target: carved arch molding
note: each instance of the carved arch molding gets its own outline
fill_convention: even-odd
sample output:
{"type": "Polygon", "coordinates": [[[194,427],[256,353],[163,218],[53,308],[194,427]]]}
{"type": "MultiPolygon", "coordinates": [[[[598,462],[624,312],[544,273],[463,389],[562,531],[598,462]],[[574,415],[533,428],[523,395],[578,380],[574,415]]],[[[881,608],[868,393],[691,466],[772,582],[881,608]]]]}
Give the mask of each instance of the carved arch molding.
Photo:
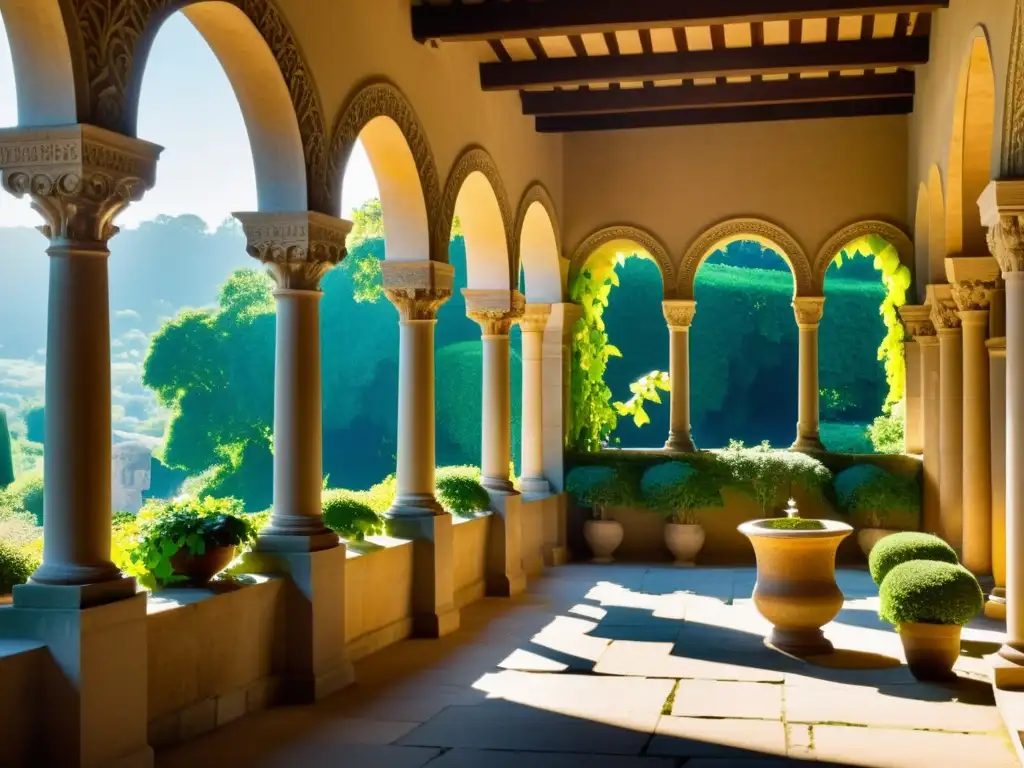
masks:
{"type": "Polygon", "coordinates": [[[584,268],[590,257],[603,246],[614,241],[631,241],[647,252],[656,263],[661,273],[665,299],[675,298],[676,289],[676,271],[667,248],[657,237],[643,229],[629,225],[617,225],[598,230],[589,236],[576,248],[570,263],[569,285],[571,286],[576,277],[584,268]]]}
{"type": "Polygon", "coordinates": [[[487,151],[480,147],[475,146],[465,149],[455,163],[447,179],[438,215],[432,221],[433,230],[431,259],[446,261],[457,200],[464,183],[471,174],[478,172],[486,177],[495,195],[501,215],[506,247],[509,260],[509,285],[516,285],[518,281],[512,271],[516,258],[513,254],[513,244],[515,240],[513,233],[514,222],[507,192],[495,162],[487,151]]]}
{"type": "Polygon", "coordinates": [[[557,254],[560,259],[562,254],[561,229],[555,206],[551,197],[545,186],[540,181],[534,181],[529,186],[519,202],[514,222],[512,259],[514,275],[518,276],[521,266],[521,246],[523,229],[527,213],[534,203],[538,203],[542,205],[548,216],[553,230],[557,254]]]}
{"type": "Polygon", "coordinates": [[[830,238],[817,254],[814,265],[815,288],[823,295],[825,276],[835,256],[847,245],[857,239],[871,235],[876,235],[882,237],[895,247],[899,255],[901,263],[907,267],[913,276],[915,271],[915,247],[909,236],[900,228],[886,222],[873,220],[867,220],[853,224],[842,229],[830,238]]]}
{"type": "Polygon", "coordinates": [[[1007,85],[1002,144],[1002,160],[1001,175],[1005,178],[1024,178],[1024,0],[1015,0],[1015,5],[1007,85]]]}
{"type": "Polygon", "coordinates": [[[765,241],[773,245],[789,265],[794,278],[795,296],[806,297],[820,295],[814,283],[812,266],[803,248],[794,237],[780,227],[767,221],[753,218],[742,218],[726,221],[712,227],[703,234],[689,247],[680,266],[677,291],[681,298],[693,300],[694,296],[694,287],[697,273],[702,263],[719,244],[747,237],[765,241]]]}

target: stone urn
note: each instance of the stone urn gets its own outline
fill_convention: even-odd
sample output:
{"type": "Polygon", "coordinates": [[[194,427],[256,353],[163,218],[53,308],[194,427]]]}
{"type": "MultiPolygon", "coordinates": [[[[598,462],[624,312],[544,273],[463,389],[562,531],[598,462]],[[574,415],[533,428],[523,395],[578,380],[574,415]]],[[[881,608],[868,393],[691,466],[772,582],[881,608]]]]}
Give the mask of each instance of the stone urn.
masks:
{"type": "Polygon", "coordinates": [[[192,554],[185,546],[169,558],[174,574],[185,577],[189,586],[202,586],[208,583],[234,560],[237,547],[231,546],[211,548],[201,555],[192,554]]]}
{"type": "Polygon", "coordinates": [[[862,528],[857,533],[857,542],[865,557],[868,558],[872,550],[877,543],[888,536],[898,532],[895,530],[880,528],[862,528]]]}
{"type": "Polygon", "coordinates": [[[593,519],[585,522],[584,527],[584,536],[593,554],[592,563],[608,564],[614,561],[613,554],[624,538],[623,526],[618,521],[603,519],[593,519]]]}
{"type": "Polygon", "coordinates": [[[897,629],[911,673],[918,679],[924,681],[945,681],[955,678],[953,668],[960,655],[961,647],[961,626],[913,622],[898,624],[897,629]]]}
{"type": "Polygon", "coordinates": [[[667,547],[673,555],[675,565],[683,567],[693,567],[697,556],[703,547],[705,540],[705,532],[701,524],[681,524],[670,522],[665,525],[665,542],[667,547]]]}
{"type": "Polygon", "coordinates": [[[837,617],[845,599],[835,580],[835,559],[838,546],[852,531],[852,527],[844,523],[826,520],[801,522],[818,524],[815,529],[784,529],[771,527],[785,518],[749,521],[737,529],[750,540],[755,552],[757,567],[757,577],[753,598],[758,611],[774,626],[768,641],[778,649],[796,656],[812,656],[833,652],[833,646],[824,636],[820,628],[837,617]]]}

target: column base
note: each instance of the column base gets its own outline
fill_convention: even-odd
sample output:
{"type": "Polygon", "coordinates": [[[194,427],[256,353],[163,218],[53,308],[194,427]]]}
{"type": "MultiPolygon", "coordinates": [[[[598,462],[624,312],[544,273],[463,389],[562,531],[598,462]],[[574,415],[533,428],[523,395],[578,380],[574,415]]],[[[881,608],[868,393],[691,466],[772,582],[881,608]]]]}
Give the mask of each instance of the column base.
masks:
{"type": "Polygon", "coordinates": [[[1015,646],[1007,644],[1001,647],[998,652],[988,657],[992,664],[992,680],[995,688],[1005,690],[1024,690],[1024,650],[1015,646]]]}
{"type": "Polygon", "coordinates": [[[508,478],[494,477],[490,477],[484,476],[481,481],[481,485],[490,492],[500,494],[512,494],[516,493],[514,485],[508,478]]]}
{"type": "Polygon", "coordinates": [[[534,476],[536,477],[521,477],[519,480],[519,490],[526,498],[536,498],[549,496],[552,492],[550,484],[546,478],[534,476]]]}
{"type": "Polygon", "coordinates": [[[432,517],[446,514],[443,508],[433,494],[402,494],[397,496],[391,506],[384,514],[385,519],[432,517]]]}
{"type": "Polygon", "coordinates": [[[460,624],[460,614],[454,603],[454,535],[451,516],[445,512],[393,515],[393,508],[385,515],[388,535],[413,541],[412,613],[413,633],[416,637],[438,638],[456,631],[460,624]]]}
{"type": "Polygon", "coordinates": [[[671,431],[663,449],[670,452],[685,453],[696,453],[697,451],[690,435],[686,434],[679,434],[671,431]]]}
{"type": "Polygon", "coordinates": [[[988,618],[1002,621],[1006,621],[1006,601],[1005,588],[1001,587],[995,587],[987,597],[984,608],[984,615],[988,618]]]}
{"type": "Polygon", "coordinates": [[[14,605],[19,608],[40,609],[86,609],[130,598],[139,592],[135,579],[118,575],[117,579],[95,583],[77,585],[42,583],[37,582],[34,575],[27,583],[13,586],[14,605]]]}
{"type": "Polygon", "coordinates": [[[792,445],[790,450],[802,452],[825,452],[826,448],[818,436],[800,436],[792,445]]]}
{"type": "Polygon", "coordinates": [[[339,538],[337,534],[326,527],[320,517],[292,517],[272,518],[270,526],[261,533],[254,548],[256,552],[279,553],[305,553],[326,550],[338,546],[339,538]]]}
{"type": "Polygon", "coordinates": [[[564,565],[569,562],[569,552],[567,547],[562,545],[554,546],[545,546],[544,553],[544,562],[546,567],[554,567],[564,565]]]}

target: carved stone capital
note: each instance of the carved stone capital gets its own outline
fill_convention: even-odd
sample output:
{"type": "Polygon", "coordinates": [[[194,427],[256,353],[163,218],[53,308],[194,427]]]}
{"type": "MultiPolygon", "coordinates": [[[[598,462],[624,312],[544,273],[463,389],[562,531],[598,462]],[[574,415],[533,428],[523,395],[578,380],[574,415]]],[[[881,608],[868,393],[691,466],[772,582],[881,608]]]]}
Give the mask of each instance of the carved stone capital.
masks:
{"type": "Polygon", "coordinates": [[[956,304],[953,298],[951,285],[946,284],[932,284],[926,288],[927,303],[931,308],[931,320],[937,332],[947,330],[960,329],[961,323],[956,304]]]}
{"type": "Polygon", "coordinates": [[[30,196],[33,208],[44,218],[45,224],[38,229],[50,240],[59,239],[76,243],[105,243],[118,232],[112,219],[132,202],[140,200],[155,182],[156,166],[162,147],[90,125],[80,124],[52,128],[0,130],[0,171],[3,187],[17,197],[30,196]]]}
{"type": "Polygon", "coordinates": [[[825,297],[798,297],[793,300],[793,307],[796,320],[799,327],[815,327],[819,324],[823,317],[825,297]]]}
{"type": "Polygon", "coordinates": [[[454,269],[451,265],[434,261],[390,261],[386,260],[381,263],[384,293],[398,311],[402,321],[435,321],[438,309],[451,297],[453,288],[454,269]]]}
{"type": "Polygon", "coordinates": [[[547,326],[551,313],[551,304],[526,304],[525,311],[520,320],[520,326],[523,333],[543,333],[547,326]]]}
{"type": "Polygon", "coordinates": [[[670,329],[688,329],[691,325],[696,313],[696,301],[692,300],[667,300],[662,302],[664,316],[670,329]]]}
{"type": "Polygon", "coordinates": [[[989,249],[997,261],[1004,275],[1024,272],[1024,180],[997,180],[990,183],[979,199],[978,203],[983,224],[989,228],[988,237],[989,249]]]}
{"type": "Polygon", "coordinates": [[[952,257],[945,260],[946,273],[949,279],[953,299],[959,311],[988,310],[994,291],[1002,286],[1000,267],[996,259],[987,256],[983,257],[952,257]]]}
{"type": "Polygon", "coordinates": [[[352,226],[351,222],[314,212],[274,213],[234,213],[235,217],[241,222],[247,241],[247,252],[267,267],[280,290],[319,290],[321,278],[346,256],[346,238],[352,226]]]}
{"type": "Polygon", "coordinates": [[[905,305],[899,308],[898,312],[903,323],[906,336],[910,339],[918,340],[922,337],[932,337],[936,335],[936,330],[931,320],[931,305],[924,305],[905,305]]]}
{"type": "Polygon", "coordinates": [[[467,308],[467,316],[479,324],[484,336],[501,336],[508,335],[512,326],[524,315],[526,306],[524,295],[516,291],[463,289],[462,293],[465,299],[467,308]]]}

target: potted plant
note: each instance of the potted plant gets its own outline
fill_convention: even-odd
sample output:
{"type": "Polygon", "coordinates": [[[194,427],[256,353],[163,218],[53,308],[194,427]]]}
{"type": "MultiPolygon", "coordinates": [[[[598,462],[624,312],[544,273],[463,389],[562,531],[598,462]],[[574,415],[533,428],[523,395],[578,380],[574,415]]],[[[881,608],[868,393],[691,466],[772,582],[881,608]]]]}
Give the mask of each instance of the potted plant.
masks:
{"type": "Polygon", "coordinates": [[[256,540],[256,529],[252,521],[242,512],[240,502],[234,499],[217,499],[208,496],[201,499],[186,497],[164,502],[149,502],[139,514],[138,541],[130,556],[131,561],[139,570],[138,576],[145,587],[158,588],[179,584],[204,585],[230,564],[239,548],[256,540]]]}
{"type": "Polygon", "coordinates": [[[642,477],[640,486],[645,506],[666,518],[665,541],[674,558],[676,565],[693,566],[705,540],[705,533],[696,516],[696,509],[711,507],[721,507],[723,503],[719,486],[708,474],[700,472],[685,462],[676,461],[656,465],[646,470],[642,477]]]}
{"type": "Polygon", "coordinates": [[[919,532],[899,532],[885,538],[875,546],[868,559],[869,572],[875,584],[880,587],[888,573],[897,566],[905,562],[923,560],[943,562],[955,565],[960,563],[954,548],[938,536],[919,532]]]}
{"type": "Polygon", "coordinates": [[[858,532],[858,543],[867,558],[880,540],[898,531],[902,527],[893,523],[898,520],[903,520],[903,527],[917,527],[920,510],[920,490],[915,479],[891,474],[876,466],[864,464],[852,467],[839,473],[834,480],[835,495],[839,506],[851,519],[858,532]]]}
{"type": "Polygon", "coordinates": [[[983,609],[983,594],[976,578],[961,565],[938,561],[914,560],[896,566],[885,576],[880,589],[880,618],[896,625],[912,675],[921,680],[943,680],[953,677],[952,669],[960,653],[961,628],[983,609]]]}
{"type": "Polygon", "coordinates": [[[580,466],[572,469],[566,480],[566,489],[580,505],[591,509],[593,517],[584,524],[584,536],[594,555],[593,563],[609,563],[613,561],[613,554],[623,540],[623,528],[619,522],[607,516],[607,507],[627,503],[631,498],[626,484],[614,468],[602,466],[580,466]]]}

